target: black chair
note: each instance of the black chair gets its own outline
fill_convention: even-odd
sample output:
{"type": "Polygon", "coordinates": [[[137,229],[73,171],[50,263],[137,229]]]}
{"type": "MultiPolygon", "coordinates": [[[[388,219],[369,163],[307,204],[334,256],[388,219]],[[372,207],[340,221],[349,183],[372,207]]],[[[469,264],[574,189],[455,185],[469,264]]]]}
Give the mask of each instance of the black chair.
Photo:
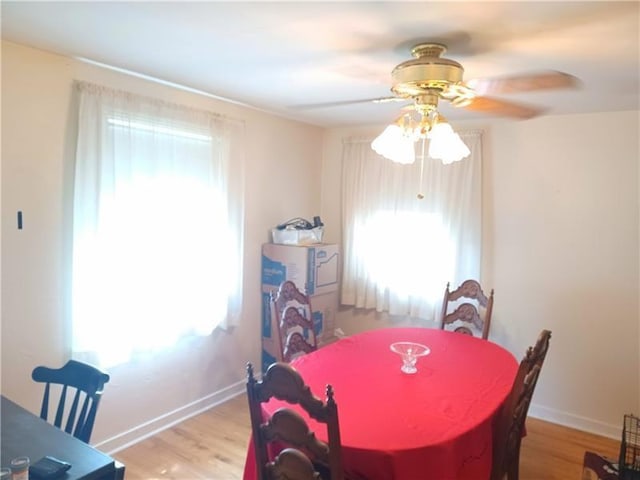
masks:
{"type": "MultiPolygon", "coordinates": [[[[53,424],[64,431],[85,442],[89,443],[97,411],[102,394],[104,386],[110,379],[109,375],[95,367],[75,360],[69,360],[62,368],[56,369],[40,366],[35,368],[32,373],[32,379],[37,382],[46,383],[45,387],[40,416],[43,420],[48,421],[50,395],[53,397],[51,385],[60,385],[60,392],[53,424]],[[69,405],[68,396],[73,398],[69,405]],[[79,404],[83,404],[78,412],[79,404]],[[67,411],[66,422],[64,418],[67,411]],[[63,420],[65,424],[63,429],[63,420]]],[[[56,402],[52,401],[52,406],[56,402]]]]}

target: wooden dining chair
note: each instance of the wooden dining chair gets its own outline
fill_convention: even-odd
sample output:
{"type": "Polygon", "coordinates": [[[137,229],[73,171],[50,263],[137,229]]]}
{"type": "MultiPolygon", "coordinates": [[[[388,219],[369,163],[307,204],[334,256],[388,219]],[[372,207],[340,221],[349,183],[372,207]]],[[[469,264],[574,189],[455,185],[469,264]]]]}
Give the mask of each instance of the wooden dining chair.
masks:
{"type": "MultiPolygon", "coordinates": [[[[32,372],[32,379],[37,382],[45,384],[40,417],[47,422],[50,404],[50,397],[54,396],[53,390],[60,391],[55,409],[54,425],[84,442],[89,443],[104,386],[111,378],[108,374],[91,365],[74,360],[69,360],[63,367],[56,369],[38,365],[32,372]],[[80,402],[82,405],[79,411],[80,402]]],[[[52,398],[51,405],[56,403],[52,398]]]]}
{"type": "Polygon", "coordinates": [[[550,330],[542,330],[535,345],[529,348],[521,361],[510,393],[498,418],[493,444],[493,452],[491,480],[518,480],[519,476],[519,462],[521,441],[525,431],[525,424],[528,411],[531,401],[549,346],[551,335],[550,330]]]}
{"type": "Polygon", "coordinates": [[[332,386],[326,385],[326,401],[322,401],[313,394],[300,375],[290,364],[278,362],[269,366],[261,381],[255,380],[252,363],[247,363],[247,390],[253,441],[256,457],[258,480],[270,480],[281,479],[300,480],[321,478],[325,480],[344,480],[337,405],[335,401],[332,386]],[[298,404],[314,420],[326,426],[328,443],[317,439],[302,416],[294,410],[284,407],[275,411],[270,418],[264,419],[261,405],[273,398],[281,400],[293,405],[298,404]],[[274,442],[295,449],[295,452],[285,449],[272,461],[268,458],[269,447],[274,442]],[[306,457],[311,466],[300,457],[301,453],[306,457]],[[300,476],[293,476],[292,471],[300,472],[300,476]]]}
{"type": "Polygon", "coordinates": [[[317,339],[313,324],[311,304],[308,296],[301,292],[293,281],[285,281],[280,285],[278,290],[272,296],[271,304],[276,320],[281,359],[282,361],[289,362],[298,356],[317,350],[317,339]]]}
{"type": "Polygon", "coordinates": [[[535,344],[528,349],[527,354],[530,360],[529,361],[539,365],[541,369],[547,354],[550,342],[551,335],[551,331],[547,330],[542,330],[535,344]]]}
{"type": "Polygon", "coordinates": [[[494,292],[492,288],[489,296],[486,296],[479,282],[472,279],[467,279],[456,289],[450,292],[450,283],[446,285],[442,306],[440,329],[447,329],[452,328],[455,332],[473,335],[478,334],[484,339],[488,339],[494,298],[494,292]],[[456,308],[451,311],[453,303],[455,306],[460,299],[466,299],[473,300],[473,303],[469,302],[458,304],[456,308]]]}
{"type": "Polygon", "coordinates": [[[274,461],[268,464],[266,472],[268,480],[321,480],[321,476],[315,469],[312,463],[307,456],[298,449],[290,448],[286,448],[277,455],[274,461]]]}

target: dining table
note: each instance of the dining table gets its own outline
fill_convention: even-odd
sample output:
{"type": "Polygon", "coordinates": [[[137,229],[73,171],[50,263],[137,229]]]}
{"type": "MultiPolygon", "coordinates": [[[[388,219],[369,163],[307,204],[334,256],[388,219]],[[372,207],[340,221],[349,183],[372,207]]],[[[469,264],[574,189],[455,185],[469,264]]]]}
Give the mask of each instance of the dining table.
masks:
{"type": "Polygon", "coordinates": [[[59,480],[120,480],[124,474],[124,466],[119,465],[117,469],[115,460],[111,457],[47,422],[4,396],[1,397],[0,412],[1,431],[0,462],[2,467],[8,467],[12,459],[25,456],[29,458],[32,464],[45,456],[51,456],[71,464],[71,468],[56,479],[59,480]]]}
{"type": "MultiPolygon", "coordinates": [[[[353,477],[373,480],[489,480],[491,470],[493,437],[498,416],[512,386],[518,367],[517,360],[509,351],[494,342],[459,333],[430,328],[386,328],[368,331],[343,338],[311,353],[297,358],[291,363],[317,397],[323,398],[327,383],[332,386],[338,408],[342,453],[344,467],[353,477]],[[410,374],[401,371],[402,358],[389,347],[396,342],[413,342],[428,346],[430,353],[417,359],[417,372],[410,374]]],[[[301,408],[276,399],[262,405],[265,419],[280,407],[294,408],[302,414],[318,438],[327,442],[326,427],[310,419],[301,408]]],[[[257,470],[253,442],[249,441],[243,480],[256,480],[257,470]]]]}

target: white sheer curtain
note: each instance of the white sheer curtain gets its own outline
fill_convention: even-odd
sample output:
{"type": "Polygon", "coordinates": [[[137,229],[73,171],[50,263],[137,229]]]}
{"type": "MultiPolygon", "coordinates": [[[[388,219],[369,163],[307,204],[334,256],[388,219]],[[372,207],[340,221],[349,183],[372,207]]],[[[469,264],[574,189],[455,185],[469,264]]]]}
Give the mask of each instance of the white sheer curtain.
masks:
{"type": "Polygon", "coordinates": [[[420,158],[412,165],[399,165],[378,155],[370,147],[371,138],[350,138],[343,141],[343,173],[342,177],[344,261],[341,302],[347,305],[421,318],[433,321],[442,299],[446,283],[456,284],[467,278],[479,278],[481,254],[481,131],[458,132],[471,151],[470,156],[449,166],[428,157],[424,158],[423,173],[420,158]],[[418,194],[425,196],[419,200],[418,194]]]}
{"type": "Polygon", "coordinates": [[[243,217],[243,124],[213,114],[77,81],[75,85],[79,100],[79,118],[74,187],[72,297],[73,355],[107,366],[128,361],[138,352],[152,352],[172,345],[183,336],[208,334],[217,326],[228,327],[238,321],[242,299],[243,217]]]}

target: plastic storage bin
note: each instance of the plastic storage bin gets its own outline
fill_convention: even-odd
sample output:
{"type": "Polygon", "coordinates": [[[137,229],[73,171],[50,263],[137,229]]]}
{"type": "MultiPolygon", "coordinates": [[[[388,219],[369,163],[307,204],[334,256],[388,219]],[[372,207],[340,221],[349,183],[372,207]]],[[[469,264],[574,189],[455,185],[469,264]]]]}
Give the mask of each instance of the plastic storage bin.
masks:
{"type": "Polygon", "coordinates": [[[276,228],[272,229],[272,242],[278,244],[303,246],[322,243],[323,235],[323,227],[316,227],[312,229],[284,229],[280,230],[276,228]]]}

